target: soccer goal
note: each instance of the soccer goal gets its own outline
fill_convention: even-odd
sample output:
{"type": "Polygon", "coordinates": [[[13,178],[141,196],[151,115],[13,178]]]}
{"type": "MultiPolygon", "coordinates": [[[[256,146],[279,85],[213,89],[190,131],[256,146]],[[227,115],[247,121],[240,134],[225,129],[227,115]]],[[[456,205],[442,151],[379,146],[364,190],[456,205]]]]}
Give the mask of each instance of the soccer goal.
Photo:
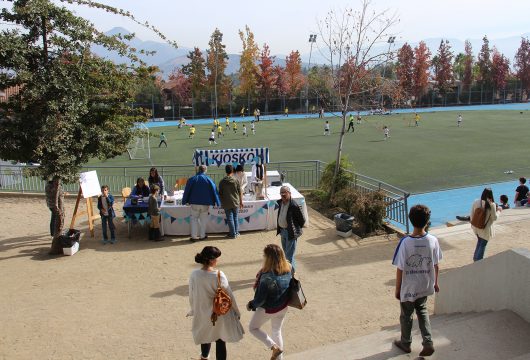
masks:
{"type": "Polygon", "coordinates": [[[149,129],[145,124],[141,123],[136,123],[134,127],[134,134],[132,139],[127,148],[130,160],[145,159],[150,159],[150,150],[149,129]]]}

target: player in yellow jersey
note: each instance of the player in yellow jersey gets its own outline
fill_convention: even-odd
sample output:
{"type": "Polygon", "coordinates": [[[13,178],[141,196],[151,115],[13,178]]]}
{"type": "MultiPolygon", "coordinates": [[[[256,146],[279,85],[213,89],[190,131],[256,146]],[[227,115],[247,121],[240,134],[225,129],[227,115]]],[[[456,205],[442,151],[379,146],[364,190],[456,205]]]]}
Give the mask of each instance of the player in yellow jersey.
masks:
{"type": "Polygon", "coordinates": [[[223,127],[219,124],[217,127],[217,136],[218,140],[222,135],[223,137],[223,127]]]}
{"type": "Polygon", "coordinates": [[[226,128],[229,129],[230,129],[230,121],[228,117],[226,117],[225,124],[226,124],[226,128]]]}
{"type": "Polygon", "coordinates": [[[419,126],[420,116],[418,113],[415,113],[414,119],[415,123],[415,126],[419,126]]]}
{"type": "Polygon", "coordinates": [[[236,132],[237,134],[237,124],[234,120],[232,124],[232,126],[235,134],[236,132]]]}
{"type": "Polygon", "coordinates": [[[196,129],[193,124],[190,128],[189,137],[190,138],[194,138],[195,133],[196,129]]]}

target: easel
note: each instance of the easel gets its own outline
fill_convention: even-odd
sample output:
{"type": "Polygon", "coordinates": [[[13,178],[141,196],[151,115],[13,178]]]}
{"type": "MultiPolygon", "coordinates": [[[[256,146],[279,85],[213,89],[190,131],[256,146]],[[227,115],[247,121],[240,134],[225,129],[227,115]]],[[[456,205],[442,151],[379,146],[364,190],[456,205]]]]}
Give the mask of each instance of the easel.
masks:
{"type": "Polygon", "coordinates": [[[94,230],[94,220],[100,217],[94,214],[93,209],[92,197],[88,197],[84,200],[86,200],[86,205],[87,209],[82,211],[78,211],[80,202],[83,197],[82,190],[80,186],[72,218],[70,225],[70,229],[73,229],[78,216],[86,214],[87,216],[90,231],[90,235],[93,239],[95,237],[94,230]]]}

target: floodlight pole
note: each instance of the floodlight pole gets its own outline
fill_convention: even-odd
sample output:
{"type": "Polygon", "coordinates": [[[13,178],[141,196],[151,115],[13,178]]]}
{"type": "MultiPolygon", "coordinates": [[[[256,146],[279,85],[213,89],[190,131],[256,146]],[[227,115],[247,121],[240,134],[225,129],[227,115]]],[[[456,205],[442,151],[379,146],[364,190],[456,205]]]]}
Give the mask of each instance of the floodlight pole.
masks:
{"type": "Polygon", "coordinates": [[[312,50],[313,45],[316,41],[317,34],[310,34],[309,40],[310,46],[310,54],[309,59],[307,76],[306,91],[306,113],[309,113],[309,76],[311,60],[312,50]]]}
{"type": "MultiPolygon", "coordinates": [[[[386,67],[390,53],[390,49],[395,40],[396,37],[394,36],[390,36],[387,41],[387,42],[389,45],[388,47],[386,60],[384,64],[382,78],[383,82],[385,77],[386,71],[386,67]]],[[[383,107],[383,94],[381,90],[380,92],[380,102],[381,110],[383,107]]]]}

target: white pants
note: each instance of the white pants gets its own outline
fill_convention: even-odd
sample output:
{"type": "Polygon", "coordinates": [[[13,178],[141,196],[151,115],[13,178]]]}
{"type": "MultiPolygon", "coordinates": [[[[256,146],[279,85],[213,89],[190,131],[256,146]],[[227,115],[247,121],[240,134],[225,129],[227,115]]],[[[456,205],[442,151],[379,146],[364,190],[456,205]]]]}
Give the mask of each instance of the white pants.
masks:
{"type": "MultiPolygon", "coordinates": [[[[288,307],[274,314],[267,314],[263,308],[258,307],[251,318],[249,325],[249,330],[251,334],[264,343],[269,350],[274,345],[276,345],[283,350],[282,326],[288,307]],[[264,331],[260,329],[269,319],[271,322],[271,337],[264,331]]],[[[282,359],[281,355],[278,359],[282,359]]]]}
{"type": "Polygon", "coordinates": [[[191,204],[191,238],[195,239],[204,238],[206,235],[206,224],[208,220],[208,216],[209,206],[207,205],[197,205],[191,204]]]}

